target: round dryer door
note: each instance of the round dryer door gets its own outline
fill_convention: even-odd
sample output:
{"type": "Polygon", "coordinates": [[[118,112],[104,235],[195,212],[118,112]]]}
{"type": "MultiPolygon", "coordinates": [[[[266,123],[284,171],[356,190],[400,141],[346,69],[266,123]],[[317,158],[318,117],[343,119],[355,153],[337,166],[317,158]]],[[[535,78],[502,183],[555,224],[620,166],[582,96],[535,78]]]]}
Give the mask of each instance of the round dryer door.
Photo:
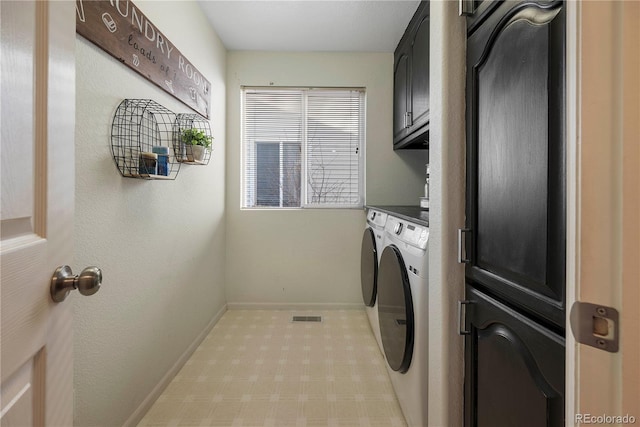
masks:
{"type": "Polygon", "coordinates": [[[366,228],[363,234],[361,252],[361,283],[363,300],[366,306],[373,307],[376,299],[377,276],[378,270],[378,265],[376,244],[374,232],[371,228],[366,228]]]}
{"type": "Polygon", "coordinates": [[[414,338],[414,320],[413,305],[410,284],[405,264],[399,249],[393,245],[385,247],[381,257],[378,278],[378,311],[381,336],[385,355],[390,367],[395,371],[405,373],[410,366],[413,352],[414,338]]]}

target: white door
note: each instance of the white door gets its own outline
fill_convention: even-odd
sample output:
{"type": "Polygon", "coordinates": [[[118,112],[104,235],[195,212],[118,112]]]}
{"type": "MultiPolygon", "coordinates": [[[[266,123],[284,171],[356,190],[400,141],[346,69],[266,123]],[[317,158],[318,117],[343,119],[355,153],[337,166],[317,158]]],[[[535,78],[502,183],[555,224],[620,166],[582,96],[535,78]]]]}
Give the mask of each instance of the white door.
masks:
{"type": "Polygon", "coordinates": [[[568,325],[567,335],[567,425],[596,424],[618,425],[640,423],[640,227],[640,28],[640,2],[632,1],[586,2],[567,2],[568,20],[568,82],[572,82],[568,94],[569,222],[568,255],[568,310],[575,300],[615,308],[619,313],[619,351],[614,353],[576,343],[568,325]]]}
{"type": "Polygon", "coordinates": [[[55,303],[51,300],[49,286],[53,272],[58,266],[71,263],[73,255],[75,65],[74,59],[75,29],[74,3],[57,1],[2,1],[0,6],[1,50],[1,236],[1,330],[0,335],[1,379],[0,426],[69,426],[73,425],[72,316],[70,302],[55,303]]]}

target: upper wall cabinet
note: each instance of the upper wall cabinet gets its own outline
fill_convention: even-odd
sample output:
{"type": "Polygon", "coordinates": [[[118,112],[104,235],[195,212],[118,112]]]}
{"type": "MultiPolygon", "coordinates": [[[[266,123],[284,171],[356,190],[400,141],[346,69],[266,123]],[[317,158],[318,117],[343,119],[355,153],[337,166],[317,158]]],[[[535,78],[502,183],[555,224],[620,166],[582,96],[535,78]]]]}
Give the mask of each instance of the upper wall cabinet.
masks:
{"type": "Polygon", "coordinates": [[[394,149],[419,148],[428,148],[429,130],[429,11],[429,1],[422,1],[416,11],[394,53],[394,112],[393,137],[394,149]]]}

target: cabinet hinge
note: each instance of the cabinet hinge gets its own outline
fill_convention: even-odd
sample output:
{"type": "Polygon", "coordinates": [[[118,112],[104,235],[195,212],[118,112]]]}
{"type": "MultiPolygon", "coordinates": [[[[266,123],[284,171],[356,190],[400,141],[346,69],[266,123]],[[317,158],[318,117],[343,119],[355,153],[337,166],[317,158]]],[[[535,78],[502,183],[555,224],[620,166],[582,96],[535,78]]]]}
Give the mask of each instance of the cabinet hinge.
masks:
{"type": "Polygon", "coordinates": [[[472,261],[463,256],[463,245],[465,248],[465,253],[466,251],[466,240],[464,246],[463,243],[463,234],[471,231],[471,229],[465,229],[458,229],[458,262],[461,263],[469,263],[472,261]]]}
{"type": "Polygon", "coordinates": [[[469,16],[473,15],[474,12],[473,7],[473,0],[459,0],[459,16],[469,16]]]}
{"type": "Polygon", "coordinates": [[[413,124],[412,117],[412,113],[408,111],[408,112],[405,113],[404,122],[405,126],[403,127],[407,128],[411,127],[413,124]]]}
{"type": "Polygon", "coordinates": [[[466,312],[463,321],[464,306],[472,304],[472,301],[466,300],[458,300],[458,331],[459,335],[470,335],[472,331],[463,330],[466,322],[466,312]]]}

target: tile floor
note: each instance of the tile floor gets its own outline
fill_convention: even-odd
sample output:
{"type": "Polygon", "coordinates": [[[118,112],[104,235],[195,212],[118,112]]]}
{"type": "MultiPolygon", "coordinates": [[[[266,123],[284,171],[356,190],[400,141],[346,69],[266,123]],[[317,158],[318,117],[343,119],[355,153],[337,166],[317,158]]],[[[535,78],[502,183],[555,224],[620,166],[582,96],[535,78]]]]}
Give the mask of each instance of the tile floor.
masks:
{"type": "Polygon", "coordinates": [[[372,333],[365,312],[358,310],[329,310],[308,312],[292,311],[258,311],[230,310],[225,313],[190,359],[141,421],[139,427],[162,426],[225,426],[276,427],[295,426],[402,427],[406,425],[386,371],[385,362],[372,333]],[[293,323],[290,318],[294,315],[322,315],[322,323],[293,323]]]}

